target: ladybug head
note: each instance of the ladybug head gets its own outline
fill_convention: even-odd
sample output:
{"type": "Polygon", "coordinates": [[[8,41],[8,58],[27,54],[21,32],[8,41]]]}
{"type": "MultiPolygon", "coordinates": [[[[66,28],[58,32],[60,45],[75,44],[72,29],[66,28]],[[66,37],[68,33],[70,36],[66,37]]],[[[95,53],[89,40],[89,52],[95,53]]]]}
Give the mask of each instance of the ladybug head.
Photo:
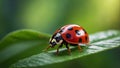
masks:
{"type": "Polygon", "coordinates": [[[51,37],[53,38],[50,38],[49,45],[50,43],[50,47],[55,47],[53,46],[62,44],[63,40],[60,33],[56,33],[56,34],[51,37]]]}

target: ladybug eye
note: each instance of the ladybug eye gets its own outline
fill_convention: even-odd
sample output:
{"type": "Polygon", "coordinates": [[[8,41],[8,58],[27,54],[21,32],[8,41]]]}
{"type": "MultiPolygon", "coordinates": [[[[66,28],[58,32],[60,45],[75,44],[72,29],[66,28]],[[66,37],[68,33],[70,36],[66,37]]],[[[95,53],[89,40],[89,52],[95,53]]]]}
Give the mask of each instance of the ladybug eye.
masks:
{"type": "Polygon", "coordinates": [[[50,42],[51,45],[54,46],[56,45],[56,42],[50,42]]]}
{"type": "Polygon", "coordinates": [[[55,45],[57,44],[54,42],[52,42],[53,47],[55,45]]]}
{"type": "Polygon", "coordinates": [[[62,38],[61,36],[60,36],[55,38],[58,43],[62,38]]]}
{"type": "Polygon", "coordinates": [[[55,38],[58,43],[60,39],[59,37],[58,37],[55,38]]]}

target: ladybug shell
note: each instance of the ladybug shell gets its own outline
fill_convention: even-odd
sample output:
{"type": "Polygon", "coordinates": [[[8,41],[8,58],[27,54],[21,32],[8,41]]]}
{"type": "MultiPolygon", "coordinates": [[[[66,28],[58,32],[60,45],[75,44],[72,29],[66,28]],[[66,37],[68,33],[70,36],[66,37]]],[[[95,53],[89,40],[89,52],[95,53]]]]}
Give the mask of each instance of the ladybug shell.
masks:
{"type": "Polygon", "coordinates": [[[68,43],[71,44],[85,44],[89,42],[89,38],[87,32],[83,29],[84,28],[78,25],[72,24],[69,25],[66,25],[61,28],[61,29],[56,31],[55,33],[59,32],[64,40],[68,43]]]}

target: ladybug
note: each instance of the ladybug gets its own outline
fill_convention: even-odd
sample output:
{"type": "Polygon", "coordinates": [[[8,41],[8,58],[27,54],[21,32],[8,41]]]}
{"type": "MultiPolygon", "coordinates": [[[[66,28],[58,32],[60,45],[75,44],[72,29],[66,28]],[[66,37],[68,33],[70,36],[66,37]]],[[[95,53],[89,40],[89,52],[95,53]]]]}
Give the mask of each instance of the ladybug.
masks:
{"type": "Polygon", "coordinates": [[[45,50],[45,51],[49,49],[51,47],[52,49],[55,45],[59,45],[57,49],[56,55],[57,54],[59,53],[59,48],[63,46],[63,43],[65,45],[68,51],[68,55],[69,53],[70,55],[71,51],[68,45],[69,44],[73,46],[77,46],[80,51],[81,51],[82,48],[80,47],[84,44],[88,44],[89,42],[89,38],[88,34],[83,27],[80,26],[75,24],[68,24],[70,25],[66,25],[55,31],[55,32],[50,39],[49,44],[50,44],[45,50]]]}

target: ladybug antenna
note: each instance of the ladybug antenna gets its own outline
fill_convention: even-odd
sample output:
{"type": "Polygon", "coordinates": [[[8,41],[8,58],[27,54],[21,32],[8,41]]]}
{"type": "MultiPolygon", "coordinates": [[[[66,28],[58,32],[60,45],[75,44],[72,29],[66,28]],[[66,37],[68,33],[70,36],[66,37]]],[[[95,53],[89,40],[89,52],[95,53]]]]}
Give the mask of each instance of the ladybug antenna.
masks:
{"type": "Polygon", "coordinates": [[[47,51],[51,46],[49,45],[48,47],[43,50],[43,51],[47,51]]]}

